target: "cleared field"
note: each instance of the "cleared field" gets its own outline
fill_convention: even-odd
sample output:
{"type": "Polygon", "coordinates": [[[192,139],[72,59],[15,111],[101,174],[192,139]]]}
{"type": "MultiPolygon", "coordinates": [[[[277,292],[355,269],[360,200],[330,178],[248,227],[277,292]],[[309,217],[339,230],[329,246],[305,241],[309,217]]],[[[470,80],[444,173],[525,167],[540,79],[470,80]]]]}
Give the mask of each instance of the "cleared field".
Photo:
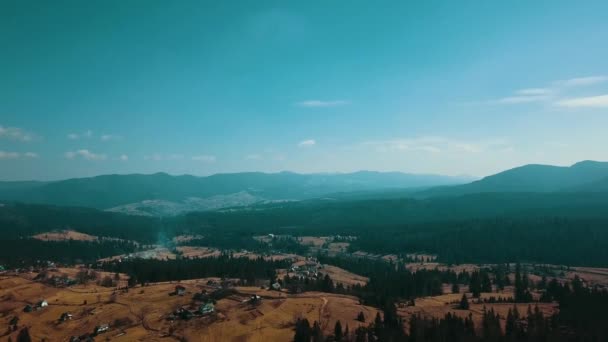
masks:
{"type": "Polygon", "coordinates": [[[66,241],[70,240],[87,241],[94,241],[98,239],[98,237],[87,234],[71,230],[63,230],[59,231],[54,231],[50,232],[42,233],[32,236],[33,238],[38,239],[44,241],[66,241]]]}
{"type": "MultiPolygon", "coordinates": [[[[531,304],[521,303],[516,304],[510,303],[477,303],[476,300],[469,299],[470,306],[469,310],[461,310],[457,308],[459,302],[461,298],[462,294],[446,294],[438,296],[419,298],[415,300],[415,306],[408,306],[399,308],[398,312],[404,319],[407,327],[411,315],[419,315],[430,318],[442,318],[448,313],[452,313],[463,318],[472,314],[476,329],[480,329],[484,308],[487,310],[493,309],[500,317],[502,327],[504,330],[506,317],[509,309],[516,305],[520,315],[525,316],[529,306],[534,310],[535,303],[531,304]]],[[[558,304],[550,303],[538,303],[538,306],[545,316],[549,316],[558,310],[558,304]]],[[[482,293],[481,299],[486,299],[493,296],[511,297],[513,292],[508,290],[502,293],[482,293]]],[[[467,296],[471,299],[471,293],[467,296]]]]}
{"type": "MultiPolygon", "coordinates": [[[[320,321],[327,334],[331,332],[337,319],[352,329],[361,324],[355,319],[360,311],[371,319],[376,315],[376,309],[361,305],[355,297],[321,293],[310,293],[291,295],[281,292],[264,290],[256,287],[235,287],[237,293],[217,302],[215,315],[187,320],[167,321],[167,315],[178,308],[190,304],[193,295],[203,289],[212,290],[206,282],[213,278],[185,281],[178,283],[186,287],[186,294],[182,296],[169,296],[177,283],[161,283],[143,287],[132,288],[127,292],[98,286],[93,284],[76,286],[68,288],[54,288],[18,276],[0,277],[0,324],[6,326],[13,317],[19,317],[19,330],[25,326],[29,327],[33,340],[66,341],[72,336],[91,333],[98,324],[110,324],[110,330],[100,335],[98,340],[127,341],[175,341],[185,337],[188,341],[241,341],[250,340],[289,341],[293,336],[293,322],[299,317],[320,321]],[[27,304],[34,304],[44,299],[48,302],[49,306],[30,312],[22,311],[27,304]],[[263,301],[255,307],[243,302],[254,294],[261,296],[263,301]],[[72,313],[73,318],[64,322],[58,320],[64,312],[72,313]]],[[[18,331],[0,337],[4,340],[10,337],[15,341],[18,331]]]]}
{"type": "Polygon", "coordinates": [[[204,247],[188,246],[180,246],[175,248],[181,253],[183,257],[192,258],[196,258],[215,257],[221,255],[221,251],[217,249],[213,248],[204,247]]]}
{"type": "Polygon", "coordinates": [[[331,279],[336,283],[340,283],[351,286],[356,284],[360,285],[364,285],[368,282],[369,278],[356,274],[335,266],[329,265],[324,265],[320,272],[323,274],[328,274],[331,279]]]}

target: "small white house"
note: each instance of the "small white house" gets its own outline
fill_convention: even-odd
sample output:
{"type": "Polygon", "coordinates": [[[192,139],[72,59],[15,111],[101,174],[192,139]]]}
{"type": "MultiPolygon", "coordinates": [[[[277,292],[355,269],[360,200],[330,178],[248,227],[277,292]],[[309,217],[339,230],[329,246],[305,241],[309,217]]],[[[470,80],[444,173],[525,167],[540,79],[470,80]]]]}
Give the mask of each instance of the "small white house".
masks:
{"type": "Polygon", "coordinates": [[[281,285],[277,282],[275,284],[274,282],[271,286],[274,290],[278,290],[277,291],[281,289],[281,285]]]}
{"type": "Polygon", "coordinates": [[[37,306],[40,308],[46,307],[48,306],[48,302],[45,300],[41,300],[43,301],[38,302],[37,306]]]}

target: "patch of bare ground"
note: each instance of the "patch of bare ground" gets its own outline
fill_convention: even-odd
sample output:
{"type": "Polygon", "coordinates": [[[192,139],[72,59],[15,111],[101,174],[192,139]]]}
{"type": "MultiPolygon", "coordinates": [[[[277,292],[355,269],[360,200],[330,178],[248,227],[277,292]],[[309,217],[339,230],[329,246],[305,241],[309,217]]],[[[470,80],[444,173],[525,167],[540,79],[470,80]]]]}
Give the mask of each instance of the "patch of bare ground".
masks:
{"type": "Polygon", "coordinates": [[[67,241],[71,240],[84,241],[97,241],[98,237],[83,233],[71,230],[59,230],[57,231],[53,231],[39,234],[32,236],[33,238],[44,241],[67,241]]]}
{"type": "MultiPolygon", "coordinates": [[[[468,293],[470,308],[467,310],[458,309],[458,304],[461,298],[462,294],[446,294],[437,296],[418,298],[415,301],[415,306],[405,305],[398,306],[398,314],[403,317],[407,328],[409,320],[412,315],[419,315],[430,318],[442,318],[448,313],[452,313],[460,317],[466,317],[471,314],[475,323],[476,329],[480,328],[484,308],[487,310],[493,309],[500,317],[502,327],[504,330],[506,317],[509,309],[516,306],[521,315],[525,316],[529,306],[533,309],[536,304],[546,317],[558,311],[558,304],[556,303],[490,303],[478,303],[477,299],[472,299],[470,293],[468,293]]],[[[502,293],[482,293],[481,298],[486,299],[502,296],[503,298],[512,296],[512,289],[509,289],[502,293]]]]}
{"type": "Polygon", "coordinates": [[[323,274],[327,274],[332,279],[334,283],[341,283],[344,285],[352,286],[353,285],[363,285],[368,282],[369,278],[356,274],[335,266],[329,265],[324,265],[319,271],[323,274]]]}
{"type": "Polygon", "coordinates": [[[200,235],[179,235],[172,238],[172,242],[177,244],[181,243],[185,243],[189,242],[193,240],[196,240],[204,238],[204,236],[200,235]]]}
{"type": "Polygon", "coordinates": [[[221,255],[221,251],[217,249],[213,248],[206,247],[190,246],[180,246],[175,248],[179,251],[183,257],[193,258],[197,258],[214,257],[221,255]]]}

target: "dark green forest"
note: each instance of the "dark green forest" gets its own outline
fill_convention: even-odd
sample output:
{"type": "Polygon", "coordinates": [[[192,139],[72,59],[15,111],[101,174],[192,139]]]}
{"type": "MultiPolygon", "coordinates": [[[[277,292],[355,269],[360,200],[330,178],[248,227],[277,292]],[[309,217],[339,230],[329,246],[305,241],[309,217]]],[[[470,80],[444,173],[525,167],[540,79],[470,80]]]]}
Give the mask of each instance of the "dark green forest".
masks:
{"type": "MultiPolygon", "coordinates": [[[[143,244],[166,243],[174,236],[184,234],[203,235],[194,244],[225,249],[245,249],[255,251],[277,250],[305,254],[307,250],[290,240],[275,241],[274,245],[263,244],[255,240],[253,236],[269,234],[300,236],[352,235],[358,238],[351,244],[351,251],[360,250],[378,254],[420,252],[437,254],[440,261],[451,263],[480,263],[533,262],[571,265],[604,266],[608,265],[608,232],[608,193],[559,193],[533,194],[513,193],[509,194],[480,194],[446,198],[343,201],[316,200],[254,206],[214,212],[195,212],[171,218],[158,218],[126,215],[91,209],[10,203],[0,207],[0,237],[4,240],[25,238],[38,233],[61,229],[71,229],[97,236],[113,237],[135,241],[143,244]]],[[[48,258],[43,248],[33,242],[23,240],[32,258],[48,258]]],[[[107,244],[90,246],[95,252],[86,255],[108,255],[111,251],[107,244]]],[[[123,246],[114,246],[115,250],[129,250],[123,246]]],[[[65,258],[60,252],[56,258],[65,258]]]]}

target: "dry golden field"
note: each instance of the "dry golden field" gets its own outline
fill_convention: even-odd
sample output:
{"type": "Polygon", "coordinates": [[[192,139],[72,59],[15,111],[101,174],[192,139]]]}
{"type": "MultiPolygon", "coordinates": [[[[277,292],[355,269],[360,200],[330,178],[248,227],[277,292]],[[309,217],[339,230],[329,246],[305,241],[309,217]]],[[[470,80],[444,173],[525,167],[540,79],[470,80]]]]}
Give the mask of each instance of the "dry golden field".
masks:
{"type": "MultiPolygon", "coordinates": [[[[25,326],[29,327],[33,340],[66,341],[72,336],[93,332],[96,325],[110,324],[110,331],[100,335],[98,340],[125,341],[176,341],[180,338],[185,338],[189,341],[247,341],[251,340],[288,341],[293,337],[293,323],[297,317],[320,321],[328,334],[337,320],[354,328],[360,323],[354,319],[361,310],[368,317],[374,317],[377,311],[373,308],[361,305],[356,298],[337,294],[311,293],[292,295],[282,292],[264,290],[256,287],[236,287],[237,294],[217,302],[215,315],[187,320],[167,321],[166,316],[177,308],[190,304],[193,294],[204,289],[211,290],[206,281],[212,278],[179,282],[188,289],[185,296],[169,296],[178,283],[162,283],[133,288],[126,292],[98,286],[92,283],[65,288],[55,288],[30,280],[25,275],[0,277],[0,323],[8,328],[8,322],[15,316],[19,317],[19,330],[25,326]],[[34,304],[43,299],[48,300],[49,306],[32,312],[22,312],[26,304],[34,304]],[[254,307],[242,302],[254,294],[260,295],[263,299],[260,305],[254,307]],[[63,312],[70,312],[74,318],[65,322],[58,321],[63,312]]],[[[5,330],[0,336],[3,341],[10,336],[15,340],[18,331],[7,335],[5,330]]]]}
{"type": "Polygon", "coordinates": [[[38,239],[44,241],[65,241],[69,240],[90,241],[96,241],[98,237],[87,234],[71,230],[62,230],[60,231],[54,231],[50,232],[42,233],[32,236],[33,238],[38,239]]]}

